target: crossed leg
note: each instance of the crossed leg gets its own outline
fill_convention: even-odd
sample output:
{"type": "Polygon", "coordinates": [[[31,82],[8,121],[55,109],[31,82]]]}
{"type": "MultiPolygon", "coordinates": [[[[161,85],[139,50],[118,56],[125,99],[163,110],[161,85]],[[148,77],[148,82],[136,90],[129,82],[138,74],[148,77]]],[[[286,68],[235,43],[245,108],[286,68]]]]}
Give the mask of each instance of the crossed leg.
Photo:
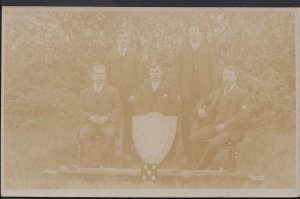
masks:
{"type": "Polygon", "coordinates": [[[225,131],[221,132],[217,132],[214,128],[214,126],[209,126],[204,128],[193,134],[190,138],[190,142],[192,150],[192,153],[196,160],[199,160],[199,169],[205,169],[209,167],[214,159],[219,150],[228,142],[236,141],[235,140],[231,134],[225,131]],[[211,140],[208,142],[206,141],[211,140]]]}

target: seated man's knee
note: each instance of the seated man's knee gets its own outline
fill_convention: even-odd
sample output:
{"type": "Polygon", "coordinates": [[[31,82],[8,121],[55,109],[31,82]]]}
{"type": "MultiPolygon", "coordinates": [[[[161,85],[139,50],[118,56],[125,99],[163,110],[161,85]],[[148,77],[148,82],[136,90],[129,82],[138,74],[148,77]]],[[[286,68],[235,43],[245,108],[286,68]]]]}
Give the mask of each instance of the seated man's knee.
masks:
{"type": "Polygon", "coordinates": [[[110,138],[114,138],[114,137],[116,133],[116,127],[112,124],[108,124],[104,129],[103,133],[105,137],[110,138]]]}
{"type": "Polygon", "coordinates": [[[211,149],[215,149],[216,150],[220,149],[223,145],[223,142],[218,141],[220,140],[212,139],[208,144],[208,148],[211,149]]]}
{"type": "Polygon", "coordinates": [[[78,137],[79,141],[85,141],[90,139],[92,133],[93,135],[94,131],[96,130],[89,125],[84,125],[82,126],[81,126],[79,130],[78,137]]]}
{"type": "Polygon", "coordinates": [[[211,128],[206,127],[208,128],[203,128],[195,132],[190,136],[189,140],[191,144],[193,143],[197,143],[202,142],[210,138],[208,137],[211,137],[211,130],[212,132],[211,128]]]}
{"type": "Polygon", "coordinates": [[[194,145],[196,141],[196,137],[198,137],[194,134],[192,134],[189,138],[189,143],[192,145],[194,145]]]}

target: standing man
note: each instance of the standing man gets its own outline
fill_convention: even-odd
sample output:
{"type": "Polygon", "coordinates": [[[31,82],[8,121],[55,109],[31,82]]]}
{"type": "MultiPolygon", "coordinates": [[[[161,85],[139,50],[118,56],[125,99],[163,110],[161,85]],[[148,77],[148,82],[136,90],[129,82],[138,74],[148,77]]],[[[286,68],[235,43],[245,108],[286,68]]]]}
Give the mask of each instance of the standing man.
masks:
{"type": "Polygon", "coordinates": [[[196,109],[196,114],[199,120],[206,120],[206,126],[201,128],[190,136],[190,141],[192,152],[195,158],[199,160],[198,167],[200,169],[207,169],[211,164],[219,150],[228,142],[236,142],[242,139],[244,131],[244,125],[249,118],[251,109],[249,98],[246,91],[240,88],[237,84],[237,76],[236,71],[233,67],[228,67],[223,70],[223,80],[224,86],[215,91],[205,100],[198,103],[196,109]],[[204,143],[209,139],[210,140],[208,144],[204,143]]]}
{"type": "Polygon", "coordinates": [[[111,157],[113,157],[113,150],[115,138],[116,128],[116,124],[119,118],[121,109],[121,104],[118,92],[116,88],[110,86],[105,83],[106,75],[106,70],[104,65],[94,65],[92,69],[91,78],[93,81],[92,85],[82,90],[80,94],[81,100],[81,115],[80,113],[81,125],[78,137],[80,145],[82,148],[82,152],[83,156],[87,160],[83,166],[93,167],[96,166],[105,166],[109,162],[111,157]],[[99,145],[94,138],[98,135],[102,135],[103,139],[103,146],[94,146],[99,145]],[[95,165],[91,165],[90,161],[95,162],[99,162],[95,165]],[[100,151],[95,149],[100,148],[100,151]]]}
{"type": "Polygon", "coordinates": [[[176,88],[179,94],[182,104],[182,139],[184,150],[184,155],[190,155],[189,142],[189,138],[191,131],[191,118],[195,105],[197,101],[204,98],[210,94],[217,86],[217,80],[216,67],[214,63],[214,58],[213,54],[205,40],[204,35],[200,33],[200,27],[197,25],[192,25],[188,27],[188,41],[180,50],[177,56],[176,64],[177,66],[177,81],[176,88]]]}
{"type": "Polygon", "coordinates": [[[117,36],[117,47],[112,49],[106,57],[106,63],[108,70],[108,77],[110,84],[118,89],[120,93],[121,101],[123,108],[123,146],[124,156],[127,161],[131,160],[131,150],[133,142],[132,133],[132,106],[136,99],[135,94],[136,89],[142,77],[141,70],[140,58],[136,51],[130,45],[130,33],[126,30],[120,30],[117,36]]]}

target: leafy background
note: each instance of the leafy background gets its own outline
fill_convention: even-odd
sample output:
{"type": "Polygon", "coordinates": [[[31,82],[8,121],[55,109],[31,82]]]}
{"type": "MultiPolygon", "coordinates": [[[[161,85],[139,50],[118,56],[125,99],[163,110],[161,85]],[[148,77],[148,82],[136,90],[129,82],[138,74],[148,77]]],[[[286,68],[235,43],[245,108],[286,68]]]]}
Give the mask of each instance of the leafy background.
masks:
{"type": "MultiPolygon", "coordinates": [[[[186,11],[124,12],[101,11],[94,9],[87,10],[24,8],[5,8],[3,15],[3,41],[2,46],[4,62],[2,72],[4,127],[2,132],[4,154],[3,158],[5,179],[2,187],[13,189],[85,189],[89,188],[96,189],[117,187],[126,188],[273,188],[294,188],[296,180],[295,109],[295,23],[294,13],[290,11],[249,11],[237,12],[222,10],[199,11],[190,12],[186,11]],[[206,37],[214,52],[219,72],[223,66],[228,64],[236,66],[239,71],[239,79],[242,87],[249,91],[254,108],[250,123],[251,123],[239,148],[240,170],[250,175],[263,175],[267,179],[262,183],[253,183],[232,178],[216,178],[188,180],[176,179],[151,185],[123,177],[90,176],[86,178],[75,176],[45,176],[40,173],[46,169],[56,169],[59,165],[78,162],[76,121],[79,105],[79,91],[88,84],[87,70],[91,64],[102,62],[106,54],[115,44],[115,34],[120,27],[129,28],[132,34],[132,45],[140,52],[144,67],[150,60],[157,59],[164,64],[167,78],[174,81],[174,61],[176,52],[187,38],[186,31],[188,24],[196,22],[201,25],[201,31],[206,37]]],[[[227,150],[221,150],[217,158],[226,167],[227,150]]],[[[179,159],[181,149],[179,144],[177,154],[179,159]]],[[[116,152],[121,150],[120,145],[116,144],[116,152]]],[[[121,156],[116,155],[118,161],[122,162],[121,156]]],[[[117,138],[117,143],[121,143],[121,138],[117,138]]],[[[173,166],[178,166],[178,158],[173,166]]]]}
{"type": "Polygon", "coordinates": [[[76,12],[58,11],[32,11],[20,11],[6,14],[3,22],[4,28],[4,100],[5,116],[8,126],[30,123],[47,115],[59,115],[69,117],[74,116],[78,110],[78,100],[79,92],[88,82],[86,70],[91,64],[102,62],[106,54],[115,44],[115,35],[118,29],[124,27],[128,28],[132,34],[132,46],[140,52],[144,67],[150,60],[157,59],[164,64],[168,79],[174,80],[174,57],[176,52],[187,38],[186,31],[189,23],[198,23],[216,55],[215,59],[220,69],[227,64],[236,66],[240,73],[240,84],[250,93],[254,107],[253,115],[251,122],[256,125],[272,122],[279,122],[284,124],[295,119],[295,37],[294,16],[292,12],[184,12],[158,12],[154,15],[150,12],[131,12],[87,11],[76,12]]]}

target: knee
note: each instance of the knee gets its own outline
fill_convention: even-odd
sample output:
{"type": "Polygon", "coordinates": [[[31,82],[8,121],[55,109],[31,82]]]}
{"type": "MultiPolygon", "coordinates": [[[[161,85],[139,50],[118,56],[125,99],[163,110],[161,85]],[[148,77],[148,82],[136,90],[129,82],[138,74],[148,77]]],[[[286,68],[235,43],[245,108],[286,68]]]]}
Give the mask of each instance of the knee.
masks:
{"type": "Polygon", "coordinates": [[[189,138],[189,142],[192,146],[193,145],[196,143],[196,137],[198,137],[194,134],[192,134],[189,138]]]}
{"type": "Polygon", "coordinates": [[[217,150],[221,148],[221,144],[220,143],[213,140],[211,140],[208,145],[208,149],[213,150],[217,150]]]}
{"type": "Polygon", "coordinates": [[[196,131],[190,136],[189,140],[191,144],[193,143],[197,143],[205,141],[207,138],[206,133],[206,129],[201,129],[197,131],[196,131]]]}
{"type": "Polygon", "coordinates": [[[105,127],[104,132],[104,136],[107,138],[114,138],[114,137],[116,133],[116,129],[114,125],[113,124],[109,124],[105,127]]]}
{"type": "Polygon", "coordinates": [[[83,126],[81,126],[79,130],[78,137],[79,141],[84,141],[89,139],[92,132],[92,130],[89,126],[85,125],[83,126]]]}

